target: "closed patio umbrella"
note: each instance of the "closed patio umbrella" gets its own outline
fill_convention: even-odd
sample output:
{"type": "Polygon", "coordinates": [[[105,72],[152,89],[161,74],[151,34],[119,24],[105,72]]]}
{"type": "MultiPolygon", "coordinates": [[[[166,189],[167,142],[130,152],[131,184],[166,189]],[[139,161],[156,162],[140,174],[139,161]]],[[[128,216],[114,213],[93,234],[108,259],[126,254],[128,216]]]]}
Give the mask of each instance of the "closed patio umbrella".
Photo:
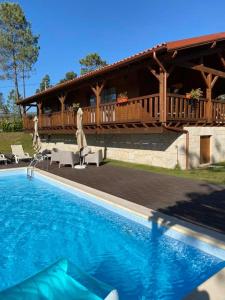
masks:
{"type": "Polygon", "coordinates": [[[83,126],[82,122],[83,118],[83,112],[81,108],[79,108],[77,112],[77,129],[76,134],[78,149],[80,152],[80,165],[74,167],[77,168],[82,169],[86,167],[86,166],[82,164],[82,150],[87,147],[87,143],[85,135],[83,130],[83,126]]]}
{"type": "Polygon", "coordinates": [[[38,119],[36,115],[33,120],[34,124],[33,142],[33,147],[36,152],[39,152],[41,148],[41,142],[38,132],[38,119]]]}

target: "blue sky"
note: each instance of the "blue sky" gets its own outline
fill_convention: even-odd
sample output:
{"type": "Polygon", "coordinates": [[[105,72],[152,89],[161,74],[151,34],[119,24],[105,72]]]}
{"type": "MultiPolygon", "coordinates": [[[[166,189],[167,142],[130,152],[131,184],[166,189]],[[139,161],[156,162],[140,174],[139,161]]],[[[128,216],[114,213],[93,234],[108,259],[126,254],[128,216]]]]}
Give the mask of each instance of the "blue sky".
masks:
{"type": "MultiPolygon", "coordinates": [[[[138,0],[114,0],[110,1],[92,0],[16,0],[22,7],[28,20],[32,23],[33,32],[40,35],[40,53],[38,61],[35,66],[35,70],[27,84],[27,96],[32,95],[35,91],[44,75],[49,73],[52,84],[57,83],[64,75],[68,71],[72,70],[79,74],[80,70],[79,59],[91,52],[97,52],[109,63],[113,62],[145,49],[149,48],[155,44],[163,42],[211,33],[225,31],[224,13],[225,9],[225,0],[219,0],[138,0]]],[[[12,87],[12,83],[7,81],[0,81],[0,90],[7,96],[8,91],[12,87]]]]}

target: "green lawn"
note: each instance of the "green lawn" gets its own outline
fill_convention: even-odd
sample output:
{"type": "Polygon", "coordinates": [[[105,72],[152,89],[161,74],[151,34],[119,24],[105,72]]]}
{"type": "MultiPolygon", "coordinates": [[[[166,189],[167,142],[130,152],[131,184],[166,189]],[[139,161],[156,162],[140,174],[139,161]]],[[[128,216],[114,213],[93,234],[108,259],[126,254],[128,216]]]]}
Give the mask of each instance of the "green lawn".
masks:
{"type": "MultiPolygon", "coordinates": [[[[140,164],[130,163],[114,160],[107,160],[108,163],[113,166],[119,166],[133,169],[137,169],[156,173],[169,175],[188,178],[195,180],[202,180],[207,181],[213,183],[221,184],[225,184],[225,163],[218,164],[223,168],[212,167],[214,168],[198,169],[190,170],[168,169],[164,168],[156,167],[140,164]]],[[[11,153],[10,144],[22,144],[25,151],[31,154],[35,153],[32,147],[32,135],[27,133],[19,132],[12,132],[6,133],[0,132],[0,153],[11,153]]]]}
{"type": "Polygon", "coordinates": [[[0,132],[0,153],[11,153],[11,147],[9,147],[13,144],[21,144],[23,147],[25,152],[29,152],[27,153],[32,154],[34,153],[34,151],[32,147],[32,135],[26,133],[20,132],[0,132]]]}
{"type": "Polygon", "coordinates": [[[168,169],[159,167],[155,167],[141,164],[131,163],[114,160],[108,160],[109,165],[118,166],[134,169],[137,169],[152,172],[154,173],[170,175],[180,177],[189,178],[195,180],[201,180],[213,183],[220,184],[225,184],[225,163],[221,163],[218,165],[223,167],[219,168],[221,167],[213,167],[202,169],[185,170],[175,169],[168,169]]]}

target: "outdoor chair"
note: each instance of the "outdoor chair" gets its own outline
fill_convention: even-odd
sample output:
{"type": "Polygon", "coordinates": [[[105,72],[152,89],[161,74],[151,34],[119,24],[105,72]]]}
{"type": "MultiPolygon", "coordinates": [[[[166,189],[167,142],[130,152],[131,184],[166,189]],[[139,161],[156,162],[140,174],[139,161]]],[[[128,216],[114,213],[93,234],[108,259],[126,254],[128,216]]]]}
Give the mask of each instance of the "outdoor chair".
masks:
{"type": "Polygon", "coordinates": [[[6,166],[7,164],[7,158],[3,155],[5,154],[0,154],[0,162],[4,162],[5,164],[6,166]]]}
{"type": "Polygon", "coordinates": [[[61,157],[60,154],[61,156],[61,151],[59,149],[55,148],[54,147],[51,151],[51,158],[50,165],[54,162],[59,162],[61,157]]]}
{"type": "Polygon", "coordinates": [[[102,150],[100,149],[96,151],[97,152],[87,154],[85,157],[85,160],[86,164],[93,163],[95,163],[97,166],[98,168],[99,166],[103,160],[102,150]]]}
{"type": "Polygon", "coordinates": [[[30,153],[25,153],[23,149],[22,145],[11,145],[12,153],[14,157],[16,163],[18,164],[20,160],[30,160],[33,158],[28,154],[30,153]]]}
{"type": "Polygon", "coordinates": [[[60,157],[59,164],[59,168],[63,165],[71,165],[72,169],[74,166],[74,165],[79,163],[79,154],[77,153],[75,154],[74,152],[70,151],[60,151],[60,157]]]}

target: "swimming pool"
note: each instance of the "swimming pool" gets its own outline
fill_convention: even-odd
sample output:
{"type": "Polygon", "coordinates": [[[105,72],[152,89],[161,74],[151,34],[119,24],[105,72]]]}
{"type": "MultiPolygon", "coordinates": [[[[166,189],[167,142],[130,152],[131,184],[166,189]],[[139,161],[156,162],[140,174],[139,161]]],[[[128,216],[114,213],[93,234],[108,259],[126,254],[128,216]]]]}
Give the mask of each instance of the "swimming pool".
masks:
{"type": "Polygon", "coordinates": [[[66,191],[65,187],[59,185],[37,174],[33,180],[28,180],[24,170],[0,172],[0,175],[0,261],[0,291],[12,285],[39,271],[62,257],[66,258],[90,274],[114,287],[119,291],[120,299],[158,299],[162,300],[181,299],[195,287],[225,266],[222,252],[220,250],[220,257],[213,256],[183,242],[176,238],[176,233],[172,237],[166,234],[166,228],[159,227],[155,222],[150,226],[145,226],[96,204],[96,200],[80,192],[66,191]]]}

